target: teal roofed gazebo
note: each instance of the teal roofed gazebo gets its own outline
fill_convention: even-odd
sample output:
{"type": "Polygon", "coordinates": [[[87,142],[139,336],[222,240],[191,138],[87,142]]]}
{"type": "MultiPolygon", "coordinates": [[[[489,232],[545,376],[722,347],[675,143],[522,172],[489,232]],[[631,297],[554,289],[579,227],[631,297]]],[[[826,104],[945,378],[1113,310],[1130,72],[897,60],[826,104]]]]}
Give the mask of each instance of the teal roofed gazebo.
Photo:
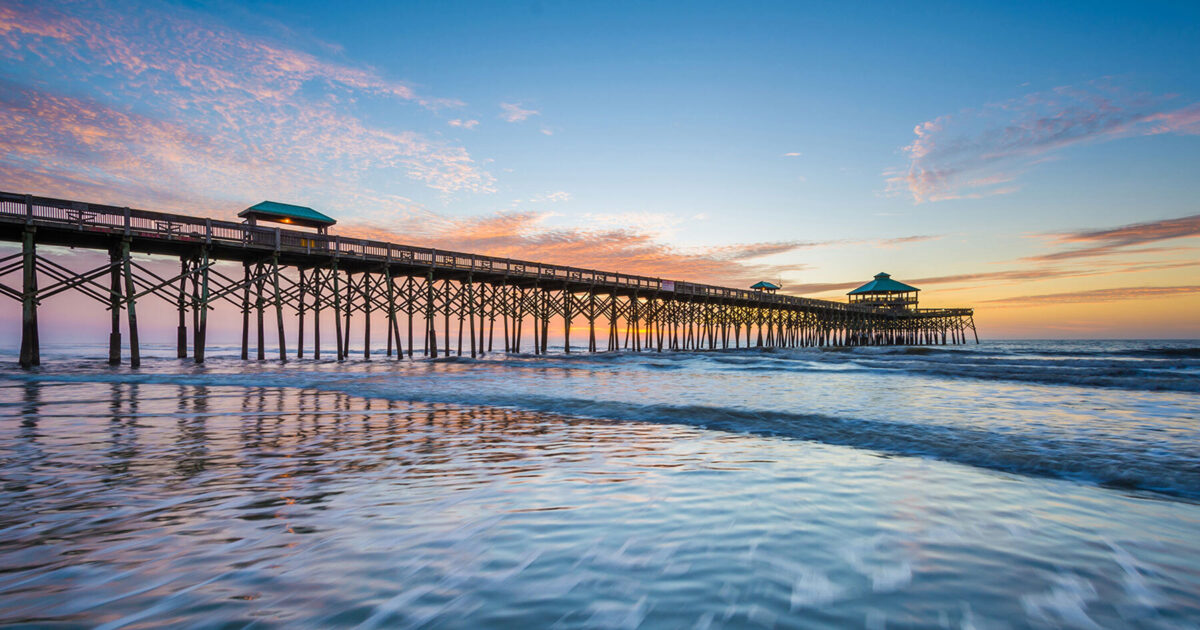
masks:
{"type": "Polygon", "coordinates": [[[328,228],[337,222],[332,218],[311,208],[307,207],[270,201],[264,201],[240,212],[238,216],[244,218],[251,225],[256,225],[258,221],[276,222],[294,226],[314,228],[320,233],[324,234],[328,228]]]}
{"type": "Polygon", "coordinates": [[[773,293],[781,288],[780,286],[766,281],[760,281],[750,286],[750,289],[758,291],[764,291],[769,293],[773,293]]]}
{"type": "Polygon", "coordinates": [[[881,308],[900,309],[916,309],[918,304],[918,293],[920,289],[893,279],[889,274],[881,272],[875,275],[873,280],[859,287],[848,293],[850,303],[857,304],[873,305],[881,308]]]}

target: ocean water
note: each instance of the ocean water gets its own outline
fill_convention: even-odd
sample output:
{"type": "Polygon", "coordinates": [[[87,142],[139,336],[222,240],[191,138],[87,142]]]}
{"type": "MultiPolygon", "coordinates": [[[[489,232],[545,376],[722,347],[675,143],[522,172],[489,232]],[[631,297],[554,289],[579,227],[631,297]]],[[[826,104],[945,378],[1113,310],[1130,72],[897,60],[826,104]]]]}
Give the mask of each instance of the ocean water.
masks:
{"type": "Polygon", "coordinates": [[[978,346],[531,356],[494,354],[481,359],[242,362],[220,347],[202,368],[159,352],[137,371],[103,365],[104,348],[43,351],[43,367],[26,373],[10,362],[0,367],[0,627],[143,627],[720,628],[725,627],[1200,628],[1200,342],[1097,342],[992,342],[978,346]]]}

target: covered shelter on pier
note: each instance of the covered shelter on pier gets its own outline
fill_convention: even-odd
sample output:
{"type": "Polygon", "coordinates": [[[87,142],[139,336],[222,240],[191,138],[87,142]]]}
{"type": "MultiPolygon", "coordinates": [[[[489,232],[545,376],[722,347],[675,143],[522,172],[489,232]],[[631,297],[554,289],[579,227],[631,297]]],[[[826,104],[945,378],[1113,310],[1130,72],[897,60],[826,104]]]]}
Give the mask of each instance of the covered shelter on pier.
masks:
{"type": "Polygon", "coordinates": [[[782,287],[767,281],[760,281],[750,286],[750,289],[770,293],[774,293],[782,287]]]}
{"type": "Polygon", "coordinates": [[[891,309],[916,309],[918,305],[918,293],[920,289],[893,279],[889,274],[882,272],[875,275],[873,280],[849,292],[849,303],[865,305],[891,309]]]}
{"type": "Polygon", "coordinates": [[[270,201],[264,201],[240,212],[238,216],[244,218],[247,224],[254,226],[260,221],[282,223],[291,226],[314,228],[320,234],[325,234],[328,228],[336,223],[334,219],[311,208],[307,207],[270,201]]]}

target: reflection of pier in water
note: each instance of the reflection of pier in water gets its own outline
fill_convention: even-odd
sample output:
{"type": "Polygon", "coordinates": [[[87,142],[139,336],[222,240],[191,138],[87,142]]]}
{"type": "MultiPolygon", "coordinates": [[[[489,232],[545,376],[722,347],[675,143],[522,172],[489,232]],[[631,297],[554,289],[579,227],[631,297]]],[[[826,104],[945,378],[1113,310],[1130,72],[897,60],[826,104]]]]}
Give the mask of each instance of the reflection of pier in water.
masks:
{"type": "Polygon", "coordinates": [[[350,355],[350,320],[362,317],[364,357],[371,357],[371,314],[385,315],[386,355],[412,357],[419,339],[425,356],[450,355],[452,334],[458,355],[519,350],[529,334],[535,353],[547,353],[552,319],[562,324],[565,351],[571,352],[571,329],[576,322],[587,323],[587,350],[664,351],[764,347],[801,347],[964,343],[975,329],[972,309],[890,308],[861,303],[852,304],[461,253],[165,213],[0,192],[0,239],[23,243],[21,252],[0,258],[0,276],[21,272],[21,290],[0,283],[0,292],[22,303],[21,365],[28,367],[40,363],[37,312],[42,301],[66,291],[76,291],[104,305],[111,319],[109,362],[121,362],[120,314],[126,312],[132,366],[140,365],[137,319],[138,301],[155,295],[174,306],[178,315],[177,355],[188,354],[187,319],[191,315],[193,358],[203,363],[209,311],[224,301],[242,314],[242,359],[249,358],[251,315],[255,315],[258,359],[265,359],[265,312],[273,310],[279,359],[288,358],[284,311],[296,315],[295,357],[304,357],[306,317],[311,317],[312,357],[321,358],[321,311],[332,314],[337,359],[350,355]],[[39,243],[108,252],[108,262],[83,272],[36,251],[39,243]],[[159,274],[134,253],[178,258],[179,273],[159,274]],[[240,263],[240,273],[218,263],[240,263]]]}
{"type": "MultiPolygon", "coordinates": [[[[15,484],[32,488],[42,466],[76,470],[83,476],[102,468],[107,473],[90,479],[109,485],[133,484],[138,478],[188,478],[217,469],[241,469],[250,475],[257,459],[283,457],[291,460],[290,474],[336,475],[338,471],[364,472],[382,466],[410,468],[413,476],[452,474],[460,467],[499,466],[507,472],[520,473],[524,458],[550,456],[542,440],[523,439],[561,432],[552,443],[567,439],[636,450],[654,448],[629,442],[630,438],[655,431],[626,423],[568,417],[529,410],[358,397],[344,392],[278,387],[251,387],[122,383],[60,383],[51,381],[23,383],[0,396],[12,400],[0,406],[0,415],[20,415],[21,421],[0,434],[0,442],[13,452],[4,474],[15,484]],[[620,427],[619,431],[595,433],[587,427],[597,424],[620,427]],[[27,476],[31,483],[18,482],[27,476]]],[[[44,488],[48,492],[76,492],[72,487],[44,488]]]]}

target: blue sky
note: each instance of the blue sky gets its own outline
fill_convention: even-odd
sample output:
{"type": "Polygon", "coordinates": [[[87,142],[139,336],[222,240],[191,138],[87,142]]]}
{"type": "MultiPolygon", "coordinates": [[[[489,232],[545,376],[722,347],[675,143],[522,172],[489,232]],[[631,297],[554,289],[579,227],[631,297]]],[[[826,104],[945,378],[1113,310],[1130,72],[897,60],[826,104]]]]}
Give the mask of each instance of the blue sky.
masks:
{"type": "Polygon", "coordinates": [[[0,8],[3,133],[9,154],[0,162],[0,188],[222,216],[265,198],[312,205],[338,216],[346,232],[655,275],[739,284],[765,275],[799,294],[832,297],[881,270],[925,283],[925,299],[937,304],[975,303],[1005,335],[1196,336],[1200,325],[1187,316],[1200,302],[1195,274],[1200,226],[1200,6],[1195,3],[830,3],[356,3],[352,9],[328,2],[183,3],[13,3],[0,8]],[[1049,319],[1073,322],[1067,333],[1041,325],[1049,319]],[[1137,316],[1133,304],[1149,304],[1154,317],[1137,316]]]}

